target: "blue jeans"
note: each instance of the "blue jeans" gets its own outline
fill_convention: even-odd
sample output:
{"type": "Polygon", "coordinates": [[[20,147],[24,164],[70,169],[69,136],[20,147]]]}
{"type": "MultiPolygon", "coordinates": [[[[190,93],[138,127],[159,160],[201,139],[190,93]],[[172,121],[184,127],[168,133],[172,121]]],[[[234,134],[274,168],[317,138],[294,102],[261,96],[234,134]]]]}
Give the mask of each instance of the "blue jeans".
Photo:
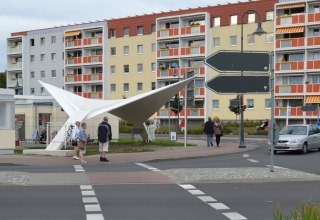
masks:
{"type": "Polygon", "coordinates": [[[207,134],[207,146],[210,146],[213,140],[213,134],[207,134]]]}

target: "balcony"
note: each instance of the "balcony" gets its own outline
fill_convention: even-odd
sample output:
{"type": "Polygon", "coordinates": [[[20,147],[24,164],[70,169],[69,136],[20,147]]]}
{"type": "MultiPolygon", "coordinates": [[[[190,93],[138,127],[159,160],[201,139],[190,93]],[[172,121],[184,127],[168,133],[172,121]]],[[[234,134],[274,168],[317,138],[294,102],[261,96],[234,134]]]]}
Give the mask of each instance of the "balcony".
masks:
{"type": "Polygon", "coordinates": [[[174,68],[164,68],[162,69],[158,69],[157,72],[157,77],[175,77],[179,76],[179,73],[180,69],[174,68]]]}
{"type": "Polygon", "coordinates": [[[276,71],[291,71],[304,70],[304,61],[293,61],[291,62],[277,62],[276,65],[276,71]]]}
{"type": "Polygon", "coordinates": [[[204,34],[206,30],[205,25],[192,25],[194,26],[189,26],[181,28],[181,35],[187,35],[200,34],[204,34]]]}
{"type": "Polygon", "coordinates": [[[194,75],[197,76],[203,76],[204,78],[205,72],[205,67],[201,66],[193,66],[195,67],[191,67],[181,68],[181,75],[184,76],[186,72],[194,71],[194,75]]]}
{"type": "Polygon", "coordinates": [[[303,111],[301,110],[301,106],[299,107],[289,107],[289,109],[286,107],[275,107],[275,116],[277,117],[281,116],[285,117],[289,116],[290,117],[296,117],[298,116],[303,117],[303,111]]]}
{"type": "Polygon", "coordinates": [[[82,94],[84,98],[97,99],[102,99],[102,92],[83,92],[83,94],[82,94]]]}
{"type": "Polygon", "coordinates": [[[308,37],[307,40],[307,46],[312,46],[310,47],[315,46],[320,46],[320,37],[308,37]]]}
{"type": "MultiPolygon", "coordinates": [[[[204,108],[188,108],[187,111],[187,116],[192,117],[200,118],[204,117],[204,108]]],[[[168,108],[163,108],[157,111],[157,116],[160,117],[166,118],[169,117],[169,112],[168,108]]],[[[182,109],[179,116],[182,117],[184,117],[185,113],[185,109],[182,109]]],[[[171,110],[170,115],[170,117],[175,117],[176,119],[177,115],[173,112],[171,110]]]]}
{"type": "Polygon", "coordinates": [[[102,57],[101,55],[97,56],[99,55],[93,55],[91,56],[83,57],[83,63],[85,64],[100,63],[102,62],[102,57]]]}
{"type": "Polygon", "coordinates": [[[23,83],[23,82],[22,78],[10,77],[8,79],[7,86],[11,88],[14,87],[18,86],[17,85],[17,81],[18,83],[18,85],[22,87],[23,83]]]}
{"type": "Polygon", "coordinates": [[[83,81],[87,82],[90,81],[88,82],[95,81],[102,81],[103,75],[102,73],[94,74],[96,73],[87,73],[89,74],[84,74],[83,77],[83,81]]]}
{"type": "Polygon", "coordinates": [[[312,14],[308,14],[308,22],[310,23],[315,22],[319,22],[320,20],[320,13],[310,13],[312,14]]]}
{"type": "Polygon", "coordinates": [[[276,85],[275,88],[275,93],[277,94],[288,93],[292,94],[290,93],[303,93],[304,91],[304,84],[295,84],[293,85],[276,85]]]}
{"type": "Polygon", "coordinates": [[[277,26],[283,26],[281,25],[287,26],[285,25],[300,24],[304,24],[305,22],[305,16],[304,14],[300,15],[302,14],[298,15],[288,15],[280,17],[277,18],[276,21],[277,26]]]}
{"type": "Polygon", "coordinates": [[[68,82],[81,82],[82,80],[82,75],[80,74],[74,74],[76,75],[72,74],[68,74],[65,76],[65,80],[66,84],[68,82]]]}
{"type": "Polygon", "coordinates": [[[167,48],[161,48],[161,49],[157,51],[157,57],[170,57],[179,56],[179,49],[177,48],[171,48],[173,49],[167,48]]]}
{"type": "Polygon", "coordinates": [[[73,65],[82,64],[82,57],[73,57],[65,59],[65,64],[68,65],[73,65]]]}
{"type": "Polygon", "coordinates": [[[197,87],[199,88],[194,88],[194,95],[199,97],[200,95],[201,97],[205,95],[205,88],[201,87],[197,87]]]}
{"type": "Polygon", "coordinates": [[[22,53],[22,45],[20,44],[18,45],[11,45],[11,46],[7,48],[8,54],[18,54],[22,53]]]}
{"type": "Polygon", "coordinates": [[[293,38],[291,39],[280,39],[276,41],[276,48],[284,48],[286,49],[291,48],[304,47],[304,38],[293,38]]]}
{"type": "Polygon", "coordinates": [[[74,47],[78,47],[82,46],[82,40],[80,39],[76,39],[74,40],[66,40],[65,43],[65,47],[69,47],[67,48],[74,47]]]}
{"type": "Polygon", "coordinates": [[[181,56],[188,56],[193,55],[197,56],[201,55],[204,56],[205,54],[205,48],[204,46],[200,46],[197,45],[193,46],[179,49],[181,50],[181,56]]]}
{"type": "Polygon", "coordinates": [[[307,63],[307,69],[310,70],[319,70],[320,68],[320,60],[308,60],[307,63]]]}
{"type": "Polygon", "coordinates": [[[9,71],[10,70],[22,70],[22,62],[16,62],[12,61],[14,62],[9,63],[7,67],[9,71]]]}
{"type": "Polygon", "coordinates": [[[157,31],[157,37],[160,38],[178,37],[179,35],[179,28],[164,28],[166,29],[161,29],[157,31]]]}
{"type": "Polygon", "coordinates": [[[102,45],[102,37],[95,37],[91,38],[87,38],[83,39],[83,45],[86,46],[91,46],[102,45]]]}
{"type": "Polygon", "coordinates": [[[320,84],[307,84],[306,87],[306,93],[320,93],[320,84]]]}

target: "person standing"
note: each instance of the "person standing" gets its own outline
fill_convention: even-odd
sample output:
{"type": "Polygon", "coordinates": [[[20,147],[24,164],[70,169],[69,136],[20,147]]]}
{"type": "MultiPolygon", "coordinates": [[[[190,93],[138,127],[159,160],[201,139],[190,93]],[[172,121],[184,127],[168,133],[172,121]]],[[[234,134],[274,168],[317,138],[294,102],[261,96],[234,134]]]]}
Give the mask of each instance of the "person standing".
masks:
{"type": "Polygon", "coordinates": [[[71,143],[74,148],[74,154],[73,159],[78,160],[79,160],[79,150],[78,145],[79,137],[80,121],[76,121],[75,124],[75,125],[72,130],[72,132],[71,143]]]}
{"type": "Polygon", "coordinates": [[[99,143],[100,161],[102,162],[106,162],[110,161],[106,158],[106,155],[109,150],[109,143],[112,139],[112,131],[111,126],[108,122],[108,118],[106,115],[103,119],[103,121],[99,124],[98,129],[98,139],[99,143]]]}
{"type": "Polygon", "coordinates": [[[208,121],[206,123],[205,121],[204,130],[205,134],[206,132],[207,140],[207,147],[211,146],[209,145],[213,146],[212,139],[213,141],[213,133],[214,135],[213,126],[214,124],[211,118],[212,117],[208,117],[208,121]]]}
{"type": "Polygon", "coordinates": [[[86,124],[84,121],[82,124],[81,122],[81,127],[79,131],[79,145],[78,143],[79,150],[79,154],[80,162],[83,163],[87,163],[84,159],[84,155],[86,152],[86,145],[87,139],[86,128],[86,124]]]}
{"type": "Polygon", "coordinates": [[[213,127],[215,136],[216,137],[216,141],[217,147],[219,147],[221,136],[223,136],[223,126],[219,119],[216,119],[216,120],[213,127]]]}

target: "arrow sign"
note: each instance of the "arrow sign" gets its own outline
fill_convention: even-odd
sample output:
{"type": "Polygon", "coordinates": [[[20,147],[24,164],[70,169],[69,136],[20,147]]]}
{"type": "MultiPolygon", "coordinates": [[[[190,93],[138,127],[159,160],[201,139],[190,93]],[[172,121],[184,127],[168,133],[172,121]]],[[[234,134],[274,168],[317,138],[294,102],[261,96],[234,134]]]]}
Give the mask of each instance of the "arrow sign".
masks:
{"type": "Polygon", "coordinates": [[[269,73],[269,62],[270,54],[267,52],[262,52],[256,51],[258,52],[245,51],[241,53],[241,51],[219,51],[204,59],[205,64],[219,72],[252,72],[269,73]]]}
{"type": "Polygon", "coordinates": [[[235,75],[218,75],[217,77],[210,79],[212,80],[207,81],[205,86],[209,89],[219,94],[222,93],[227,94],[236,93],[240,94],[249,93],[269,93],[269,76],[262,75],[258,76],[243,76],[239,75],[233,76],[235,75]]]}

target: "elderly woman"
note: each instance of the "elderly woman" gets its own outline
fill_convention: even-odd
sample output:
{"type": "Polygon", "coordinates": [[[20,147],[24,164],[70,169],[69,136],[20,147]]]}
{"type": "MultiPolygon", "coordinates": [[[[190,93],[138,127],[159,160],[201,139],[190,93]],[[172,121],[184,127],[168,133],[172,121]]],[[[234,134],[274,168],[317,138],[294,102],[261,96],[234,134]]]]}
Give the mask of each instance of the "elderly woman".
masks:
{"type": "Polygon", "coordinates": [[[223,136],[223,126],[219,119],[216,119],[214,125],[213,124],[214,135],[215,133],[217,147],[219,147],[221,136],[223,136]]]}

